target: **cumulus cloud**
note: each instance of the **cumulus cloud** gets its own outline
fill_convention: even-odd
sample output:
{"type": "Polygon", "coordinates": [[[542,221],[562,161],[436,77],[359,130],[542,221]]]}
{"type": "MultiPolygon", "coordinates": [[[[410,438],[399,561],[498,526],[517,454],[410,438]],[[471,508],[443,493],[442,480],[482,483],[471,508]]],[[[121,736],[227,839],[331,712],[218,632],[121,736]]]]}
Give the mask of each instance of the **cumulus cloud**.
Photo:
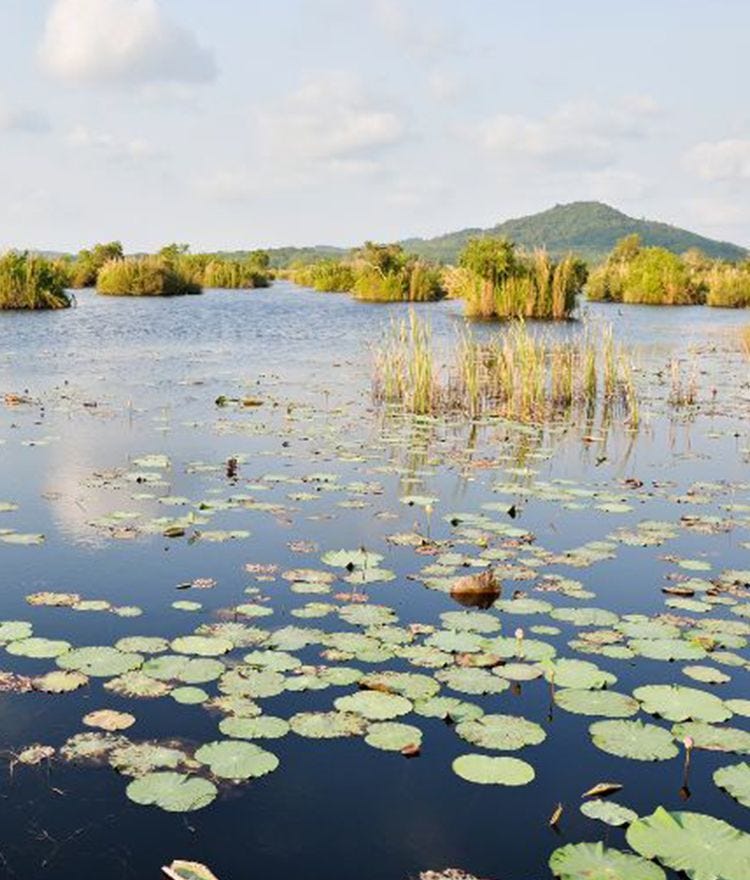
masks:
{"type": "Polygon", "coordinates": [[[704,180],[715,181],[729,181],[750,180],[750,139],[726,139],[712,142],[701,142],[689,150],[685,156],[685,164],[688,169],[704,180]]]}
{"type": "Polygon", "coordinates": [[[345,73],[327,73],[309,78],[276,109],[261,116],[261,123],[275,153],[286,154],[305,163],[329,163],[345,170],[368,170],[373,166],[366,161],[372,151],[398,142],[405,135],[404,126],[398,114],[376,102],[365,92],[357,79],[345,73]]]}
{"type": "Polygon", "coordinates": [[[50,73],[66,81],[84,83],[150,83],[163,81],[204,82],[215,78],[216,68],[212,54],[200,45],[189,30],[165,16],[156,0],[55,0],[47,19],[39,53],[40,61],[50,73]]]}
{"type": "Polygon", "coordinates": [[[536,118],[524,115],[498,114],[482,123],[473,132],[478,143],[489,152],[505,157],[520,156],[552,164],[584,166],[591,168],[602,168],[612,163],[617,155],[618,149],[624,141],[645,137],[652,130],[655,118],[659,115],[659,107],[648,96],[630,96],[606,106],[592,101],[566,102],[546,116],[536,118]]]}

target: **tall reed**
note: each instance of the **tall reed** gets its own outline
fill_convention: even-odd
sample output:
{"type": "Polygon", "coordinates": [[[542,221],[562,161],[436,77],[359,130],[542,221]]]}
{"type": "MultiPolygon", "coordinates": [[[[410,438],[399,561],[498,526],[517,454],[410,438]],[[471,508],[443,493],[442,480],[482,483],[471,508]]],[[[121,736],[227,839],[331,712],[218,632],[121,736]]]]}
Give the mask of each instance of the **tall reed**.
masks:
{"type": "Polygon", "coordinates": [[[523,322],[515,322],[503,333],[480,343],[471,332],[464,333],[448,353],[447,363],[440,369],[431,345],[429,329],[411,312],[408,320],[393,326],[381,347],[376,352],[373,383],[376,400],[400,406],[406,413],[463,414],[474,417],[484,414],[493,414],[529,423],[539,423],[576,413],[590,416],[599,404],[623,412],[630,426],[636,429],[640,422],[633,366],[627,355],[613,343],[611,333],[605,333],[602,341],[588,332],[573,340],[558,340],[545,333],[532,334],[523,322]]]}
{"type": "Polygon", "coordinates": [[[64,268],[56,265],[47,259],[24,252],[9,251],[0,257],[0,309],[13,310],[36,310],[68,308],[71,304],[71,300],[65,291],[66,275],[64,268]]]}
{"type": "Polygon", "coordinates": [[[160,256],[148,256],[111,260],[104,264],[98,272],[97,283],[97,292],[101,294],[121,296],[169,296],[201,293],[201,286],[187,278],[160,256]]]}

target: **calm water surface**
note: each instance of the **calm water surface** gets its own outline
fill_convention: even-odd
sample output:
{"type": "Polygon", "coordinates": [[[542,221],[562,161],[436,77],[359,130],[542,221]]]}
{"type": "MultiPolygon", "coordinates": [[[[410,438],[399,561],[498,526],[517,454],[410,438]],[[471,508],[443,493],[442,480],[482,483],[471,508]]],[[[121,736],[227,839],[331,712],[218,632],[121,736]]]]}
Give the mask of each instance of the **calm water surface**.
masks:
{"type": "MultiPolygon", "coordinates": [[[[735,341],[743,315],[721,310],[588,306],[586,320],[595,331],[611,320],[618,340],[635,346],[644,405],[643,427],[636,438],[617,428],[598,443],[584,443],[574,428],[530,439],[519,460],[519,434],[504,425],[422,424],[405,429],[384,422],[370,401],[371,347],[407,307],[365,305],[279,283],[269,290],[244,293],[218,291],[167,301],[111,299],[80,292],[77,308],[58,313],[0,314],[0,391],[28,393],[34,404],[0,409],[0,500],[16,502],[19,509],[0,514],[0,527],[45,535],[44,544],[0,547],[0,620],[31,620],[35,634],[80,645],[110,645],[125,635],[180,636],[244,600],[247,586],[269,597],[274,616],[248,622],[273,629],[291,624],[352,631],[334,615],[306,621],[289,613],[311,601],[337,600],[292,592],[286,580],[256,581],[245,563],[320,569],[324,550],[364,546],[382,553],[397,579],[366,587],[371,601],[392,607],[402,623],[438,623],[438,614],[458,607],[447,595],[408,577],[433,560],[386,542],[385,536],[418,528],[440,539],[451,536],[450,516],[501,500],[518,505],[519,517],[505,521],[535,534],[537,544],[557,554],[646,519],[678,522],[684,513],[731,519],[731,528],[714,535],[685,529],[661,547],[617,546],[615,557],[585,568],[545,564],[541,571],[577,579],[597,596],[585,603],[535,591],[535,580],[506,584],[506,599],[518,588],[555,605],[590,605],[623,614],[668,612],[660,589],[683,557],[709,562],[710,572],[681,572],[711,578],[725,569],[750,569],[749,372],[735,341]],[[116,511],[138,514],[138,524],[159,516],[182,517],[203,499],[226,499],[234,492],[277,505],[274,511],[235,509],[215,513],[208,529],[248,529],[251,537],[222,543],[166,539],[160,534],[128,533],[106,518],[116,511]],[[631,510],[607,514],[588,498],[577,510],[534,497],[534,481],[557,481],[623,496],[631,510]],[[38,590],[62,590],[143,609],[140,618],[29,606],[24,597],[38,590]],[[695,418],[664,413],[670,360],[698,378],[703,409],[695,418]],[[363,506],[340,505],[350,494],[313,488],[310,500],[289,499],[319,473],[336,475],[339,483],[378,482],[383,492],[362,495],[363,506]],[[134,457],[164,453],[172,463],[156,487],[126,481],[134,457]],[[214,405],[218,395],[258,397],[264,405],[244,410],[214,405]],[[436,496],[432,517],[398,500],[409,493],[436,496]],[[197,578],[215,578],[215,589],[177,591],[176,586],[197,578]],[[228,481],[222,465],[231,456],[239,456],[239,478],[228,481]],[[203,603],[199,612],[176,611],[171,602],[186,598],[203,603]],[[701,482],[713,484],[699,504],[684,494],[701,482]],[[642,479],[643,491],[624,490],[622,479],[642,479]],[[313,553],[294,552],[295,540],[317,545],[313,553]],[[500,482],[517,486],[510,496],[491,491],[500,482]]],[[[423,729],[422,755],[413,761],[369,747],[361,740],[312,740],[293,735],[261,743],[280,757],[280,769],[261,779],[226,789],[210,807],[183,816],[133,804],[124,796],[127,780],[107,767],[80,767],[58,759],[42,767],[13,766],[10,755],[34,741],[60,747],[93,708],[129,710],[138,721],[126,734],[133,740],[179,739],[193,746],[219,738],[219,714],[170,700],[126,699],[102,689],[101,678],[71,694],[0,694],[0,745],[9,759],[1,784],[0,873],[19,878],[155,878],[172,857],[206,861],[222,880],[261,876],[373,880],[415,877],[420,871],[458,865],[482,877],[518,880],[548,877],[547,860],[554,847],[586,839],[626,849],[623,835],[578,813],[581,791],[606,778],[626,785],[618,801],[645,815],[658,805],[710,813],[748,830],[747,812],[711,783],[712,770],[739,759],[705,750],[695,754],[687,805],[680,797],[682,758],[650,764],[616,758],[593,747],[586,730],[592,719],[551,708],[547,683],[534,680],[494,697],[459,695],[491,712],[522,715],[544,726],[547,740],[516,754],[534,766],[537,779],[523,788],[471,785],[451,772],[452,759],[473,749],[442,721],[410,714],[404,720],[423,729]],[[558,832],[546,824],[558,801],[566,807],[558,832]]],[[[626,694],[643,682],[695,684],[679,672],[684,663],[616,660],[574,652],[567,644],[579,631],[550,617],[501,614],[504,634],[536,624],[559,624],[560,635],[540,636],[564,655],[590,660],[619,677],[615,689],[626,694]]],[[[264,712],[285,718],[302,710],[327,709],[352,686],[261,699],[264,712]]],[[[450,302],[419,307],[440,346],[464,328],[460,305],[450,302]]],[[[54,662],[4,654],[0,668],[32,676],[56,667],[54,662]]],[[[712,691],[723,698],[748,697],[747,668],[724,668],[733,678],[712,691]]],[[[398,659],[371,666],[432,674],[398,659]]],[[[320,663],[320,644],[297,652],[307,663],[320,663]]],[[[546,332],[582,333],[579,321],[546,332]]],[[[709,616],[743,619],[718,605],[709,616]]],[[[728,724],[750,730],[749,718],[734,717],[728,724]]],[[[481,324],[473,332],[488,336],[498,328],[481,324]]]]}

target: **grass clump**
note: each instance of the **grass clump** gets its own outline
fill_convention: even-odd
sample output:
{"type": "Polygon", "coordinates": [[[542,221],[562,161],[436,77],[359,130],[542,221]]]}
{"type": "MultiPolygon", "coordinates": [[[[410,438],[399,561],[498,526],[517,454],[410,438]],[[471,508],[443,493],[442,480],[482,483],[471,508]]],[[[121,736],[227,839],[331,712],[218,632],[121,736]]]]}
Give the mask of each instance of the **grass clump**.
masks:
{"type": "Polygon", "coordinates": [[[570,318],[576,304],[576,299],[586,280],[586,268],[584,263],[570,254],[559,261],[553,261],[545,250],[539,249],[530,254],[519,253],[513,243],[504,238],[480,237],[470,239],[460,256],[459,268],[446,271],[446,281],[450,294],[465,299],[467,316],[481,318],[562,320],[570,318]]]}
{"type": "Polygon", "coordinates": [[[325,259],[309,264],[299,264],[292,266],[288,274],[291,280],[296,284],[312,288],[321,292],[350,292],[354,286],[355,280],[355,274],[351,264],[333,259],[325,259]]]}
{"type": "Polygon", "coordinates": [[[380,348],[376,351],[373,386],[376,399],[413,414],[463,414],[473,417],[490,414],[523,422],[540,423],[575,414],[592,418],[599,407],[623,412],[629,425],[637,429],[639,422],[638,397],[635,389],[633,365],[624,351],[615,345],[610,328],[595,337],[587,331],[576,339],[560,340],[545,334],[531,333],[521,320],[487,342],[480,342],[470,333],[465,333],[449,351],[446,363],[440,368],[431,342],[429,328],[412,313],[408,320],[394,325],[380,348]]]}
{"type": "Polygon", "coordinates": [[[81,249],[70,265],[70,286],[74,288],[81,288],[92,287],[96,285],[98,273],[104,264],[111,260],[122,259],[124,255],[122,244],[118,241],[113,241],[106,243],[97,243],[89,249],[81,249]]]}
{"type": "Polygon", "coordinates": [[[169,296],[201,293],[201,285],[195,282],[170,265],[162,256],[148,256],[111,260],[103,265],[97,275],[97,292],[101,294],[120,296],[169,296]]]}
{"type": "Polygon", "coordinates": [[[9,310],[36,310],[68,308],[72,302],[65,289],[67,279],[64,267],[38,256],[23,252],[10,251],[0,257],[0,309],[9,310]]]}
{"type": "Polygon", "coordinates": [[[306,265],[294,266],[288,276],[296,283],[322,291],[333,292],[350,292],[357,299],[373,302],[423,302],[437,300],[444,295],[440,270],[436,266],[409,254],[399,244],[381,244],[367,242],[344,260],[325,259],[306,265]]]}

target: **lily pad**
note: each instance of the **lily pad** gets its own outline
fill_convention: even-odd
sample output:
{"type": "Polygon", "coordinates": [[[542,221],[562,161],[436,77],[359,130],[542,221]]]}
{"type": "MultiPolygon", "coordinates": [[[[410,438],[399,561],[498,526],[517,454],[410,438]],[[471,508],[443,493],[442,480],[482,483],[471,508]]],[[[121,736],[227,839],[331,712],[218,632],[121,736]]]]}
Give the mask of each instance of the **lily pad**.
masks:
{"type": "Polygon", "coordinates": [[[555,692],[555,703],[566,711],[577,714],[610,718],[625,718],[636,714],[639,710],[639,703],[631,697],[614,691],[602,690],[597,691],[574,689],[563,689],[555,692]]]}
{"type": "Polygon", "coordinates": [[[626,834],[627,843],[637,852],[646,858],[655,859],[665,866],[677,872],[682,872],[691,880],[747,880],[750,861],[750,835],[715,817],[691,812],[670,812],[659,806],[653,814],[640,818],[631,824],[626,834]]]}
{"type": "Polygon", "coordinates": [[[301,736],[317,739],[326,739],[362,735],[367,727],[367,723],[362,716],[348,712],[330,711],[332,712],[303,712],[293,715],[289,720],[290,727],[293,732],[301,736]]]}
{"type": "Polygon", "coordinates": [[[488,749],[508,751],[517,750],[529,745],[538,745],[546,739],[546,733],[541,726],[520,716],[489,714],[474,720],[461,721],[455,728],[456,732],[460,737],[474,745],[488,749]]]}
{"type": "Polygon", "coordinates": [[[596,798],[585,802],[580,807],[580,812],[589,818],[598,820],[608,825],[617,827],[629,824],[638,818],[637,813],[610,800],[604,800],[600,798],[596,798]]]}
{"type": "Polygon", "coordinates": [[[674,722],[689,720],[712,722],[723,722],[733,715],[720,698],[710,693],[694,688],[677,685],[647,685],[635,689],[633,696],[641,702],[644,711],[674,722]]]}
{"type": "Polygon", "coordinates": [[[127,786],[126,794],[134,802],[143,805],[153,805],[170,812],[186,812],[198,810],[208,806],[216,797],[219,791],[211,781],[198,777],[190,777],[185,774],[169,771],[159,771],[146,774],[136,779],[127,786]]]}
{"type": "Polygon", "coordinates": [[[123,652],[108,646],[93,646],[72,649],[57,657],[56,661],[57,665],[64,669],[73,669],[92,677],[108,677],[120,675],[140,667],[143,662],[143,656],[137,653],[123,652]]]}
{"type": "Polygon", "coordinates": [[[257,739],[266,738],[273,739],[285,736],[290,731],[289,723],[284,719],[272,716],[261,715],[256,717],[227,717],[220,722],[219,728],[222,733],[229,737],[245,739],[257,739]]]}
{"type": "Polygon", "coordinates": [[[617,756],[642,761],[668,760],[678,755],[678,750],[669,731],[652,724],[645,724],[639,720],[606,720],[594,723],[588,728],[595,746],[604,751],[617,756]]]}
{"type": "Polygon", "coordinates": [[[636,855],[605,847],[601,842],[569,844],[554,851],[549,859],[549,866],[553,874],[563,880],[666,880],[666,875],[660,867],[636,855]]]}
{"type": "Polygon", "coordinates": [[[279,766],[279,760],[275,755],[251,743],[238,740],[222,740],[204,744],[195,753],[195,758],[202,763],[208,765],[215,776],[226,779],[241,780],[260,777],[273,771],[279,766]]]}
{"type": "Polygon", "coordinates": [[[520,786],[530,783],[535,777],[535,772],[532,766],[520,759],[508,757],[493,757],[477,754],[468,754],[460,756],[453,761],[452,768],[456,774],[467,781],[479,784],[490,784],[512,786],[520,786]]]}
{"type": "Polygon", "coordinates": [[[713,780],[718,787],[728,792],[733,798],[746,807],[750,807],[750,764],[745,762],[727,766],[717,769],[713,775],[713,780]]]}
{"type": "Polygon", "coordinates": [[[416,726],[395,722],[379,722],[369,726],[365,740],[367,744],[379,749],[389,751],[401,751],[409,746],[420,747],[422,739],[422,732],[416,726]]]}
{"type": "Polygon", "coordinates": [[[338,698],[334,701],[335,708],[340,712],[357,714],[369,720],[388,720],[406,714],[412,710],[412,702],[404,697],[399,695],[375,691],[366,690],[338,698]]]}

